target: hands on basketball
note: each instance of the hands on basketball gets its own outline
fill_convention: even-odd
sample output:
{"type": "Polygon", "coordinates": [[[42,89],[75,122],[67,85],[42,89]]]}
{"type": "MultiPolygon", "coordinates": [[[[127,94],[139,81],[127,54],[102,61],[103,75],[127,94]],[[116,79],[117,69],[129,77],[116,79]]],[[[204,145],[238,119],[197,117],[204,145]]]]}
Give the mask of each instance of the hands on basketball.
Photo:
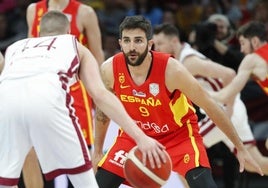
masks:
{"type": "Polygon", "coordinates": [[[153,168],[158,167],[156,168],[161,168],[161,164],[162,162],[165,163],[167,162],[166,156],[164,152],[165,148],[165,146],[164,146],[156,140],[146,135],[140,135],[143,136],[143,137],[137,141],[137,145],[139,149],[142,153],[142,161],[145,166],[146,166],[146,159],[148,158],[150,165],[153,168]]]}
{"type": "Polygon", "coordinates": [[[161,167],[159,168],[153,168],[149,165],[151,164],[143,165],[142,162],[142,154],[140,150],[137,146],[134,146],[128,153],[126,160],[125,160],[123,169],[125,177],[128,183],[129,183],[134,187],[142,187],[155,188],[159,188],[163,186],[167,181],[171,173],[172,167],[172,162],[168,153],[164,151],[167,160],[166,163],[162,163],[161,167]]]}
{"type": "Polygon", "coordinates": [[[249,164],[256,169],[257,172],[262,176],[264,176],[264,174],[261,169],[257,162],[253,159],[246,149],[245,148],[242,150],[237,150],[237,158],[239,162],[240,166],[239,171],[242,172],[244,171],[245,167],[245,163],[248,163],[249,164]]]}

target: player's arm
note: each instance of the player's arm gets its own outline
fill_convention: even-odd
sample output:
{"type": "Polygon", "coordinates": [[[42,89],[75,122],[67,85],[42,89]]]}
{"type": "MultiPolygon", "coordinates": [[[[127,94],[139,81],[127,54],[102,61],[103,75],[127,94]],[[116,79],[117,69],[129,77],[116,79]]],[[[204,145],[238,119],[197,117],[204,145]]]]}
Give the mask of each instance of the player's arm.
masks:
{"type": "Polygon", "coordinates": [[[183,63],[189,72],[194,76],[200,76],[213,78],[217,78],[221,80],[223,84],[223,86],[225,86],[230,83],[233,78],[234,78],[236,74],[234,70],[230,68],[224,66],[214,62],[208,59],[203,59],[198,57],[194,55],[186,57],[183,63]]]}
{"type": "Polygon", "coordinates": [[[110,120],[110,118],[103,113],[98,107],[96,107],[94,120],[95,124],[94,145],[94,149],[92,157],[93,167],[94,171],[96,172],[98,165],[99,162],[102,158],[104,154],[103,151],[103,147],[107,131],[109,126],[110,120]]]}
{"type": "Polygon", "coordinates": [[[161,166],[161,161],[166,161],[165,155],[163,151],[166,148],[156,140],[151,138],[144,134],[142,130],[138,127],[127,113],[125,109],[122,104],[116,96],[108,90],[106,88],[101,78],[97,62],[94,57],[88,49],[78,43],[79,54],[81,62],[81,66],[79,72],[80,77],[85,86],[86,89],[91,96],[95,103],[108,117],[112,119],[129,135],[134,139],[143,154],[143,161],[145,165],[147,156],[152,167],[159,166],[161,166]]]}
{"type": "Polygon", "coordinates": [[[179,89],[181,91],[192,101],[200,107],[205,110],[205,111],[212,120],[223,132],[233,143],[236,147],[238,151],[238,155],[237,155],[240,165],[240,171],[244,171],[244,165],[245,161],[249,162],[260,174],[263,174],[260,167],[258,165],[252,158],[247,151],[243,145],[235,129],[230,120],[225,113],[201,86],[198,82],[184,66],[176,61],[174,58],[170,58],[167,66],[166,75],[166,85],[170,92],[172,92],[176,89],[179,89]],[[176,82],[173,81],[176,80],[176,82]]]}
{"type": "Polygon", "coordinates": [[[28,37],[32,37],[32,34],[31,33],[34,19],[35,15],[36,3],[34,3],[30,4],[27,8],[26,13],[26,18],[28,29],[28,37]]]}
{"type": "MultiPolygon", "coordinates": [[[[98,162],[102,159],[103,155],[103,147],[107,131],[109,126],[110,120],[110,118],[98,108],[98,105],[96,108],[94,121],[95,123],[94,151],[92,156],[93,166],[94,171],[96,172],[98,164],[98,162]]],[[[113,68],[108,67],[112,65],[110,62],[112,58],[110,58],[100,66],[102,79],[104,84],[108,90],[112,91],[113,79],[112,73],[113,68]]]]}
{"type": "MultiPolygon", "coordinates": [[[[212,78],[216,78],[220,80],[224,87],[230,83],[235,76],[236,74],[234,70],[230,68],[217,63],[210,60],[201,58],[194,55],[190,56],[189,56],[184,59],[183,63],[189,72],[194,76],[201,76],[207,78],[207,77],[212,78]]],[[[235,98],[228,98],[230,99],[223,104],[227,105],[225,106],[225,110],[230,118],[233,112],[233,105],[235,98]]]]}
{"type": "Polygon", "coordinates": [[[242,91],[241,90],[245,87],[245,86],[251,75],[254,69],[255,64],[254,61],[254,56],[253,54],[249,54],[244,58],[239,67],[237,74],[230,84],[229,84],[224,88],[220,91],[215,93],[212,93],[212,97],[218,101],[224,103],[228,102],[228,99],[232,98],[242,91]]]}
{"type": "Polygon", "coordinates": [[[0,53],[0,75],[2,71],[4,66],[4,58],[1,52],[0,53]]]}
{"type": "Polygon", "coordinates": [[[100,65],[103,61],[104,63],[104,53],[102,47],[101,34],[100,30],[97,16],[93,8],[84,4],[80,6],[79,11],[79,19],[81,20],[83,27],[85,30],[83,31],[85,34],[87,38],[88,42],[88,47],[96,59],[99,64],[100,65]]]}

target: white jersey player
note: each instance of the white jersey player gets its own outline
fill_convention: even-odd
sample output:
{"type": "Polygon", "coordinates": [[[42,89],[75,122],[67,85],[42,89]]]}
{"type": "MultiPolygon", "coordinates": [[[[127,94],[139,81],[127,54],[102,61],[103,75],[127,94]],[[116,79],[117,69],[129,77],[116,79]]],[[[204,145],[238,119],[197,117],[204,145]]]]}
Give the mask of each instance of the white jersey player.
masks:
{"type": "MultiPolygon", "coordinates": [[[[246,108],[244,104],[240,98],[240,95],[237,95],[234,102],[233,107],[233,112],[231,116],[232,123],[233,123],[240,137],[244,144],[254,144],[255,140],[248,122],[248,118],[246,108]]],[[[207,148],[208,148],[222,141],[228,146],[231,151],[234,151],[234,146],[230,140],[222,133],[208,116],[204,112],[201,108],[200,112],[204,114],[204,118],[199,120],[200,133],[203,137],[204,143],[207,148]]],[[[223,82],[219,79],[200,76],[196,76],[196,77],[204,88],[209,91],[217,91],[223,88],[223,82]]],[[[193,55],[205,59],[206,57],[202,54],[190,47],[190,44],[184,43],[181,50],[180,60],[183,64],[185,57],[193,55]]]]}
{"type": "Polygon", "coordinates": [[[4,68],[0,77],[0,141],[1,145],[0,150],[0,187],[11,187],[17,185],[25,158],[30,149],[34,146],[42,171],[47,179],[51,179],[61,174],[67,174],[74,187],[85,188],[96,188],[98,187],[94,174],[88,149],[80,129],[79,123],[72,106],[72,98],[69,94],[69,86],[78,75],[96,104],[100,108],[126,131],[135,141],[143,153],[143,157],[155,154],[153,158],[149,159],[152,164],[159,165],[161,160],[166,161],[163,150],[164,146],[155,140],[145,135],[135,124],[133,120],[129,117],[120,101],[109,91],[105,87],[103,83],[99,72],[99,68],[96,60],[90,51],[76,40],[74,36],[67,34],[70,27],[68,19],[64,14],[58,11],[49,11],[41,18],[40,33],[40,37],[36,38],[30,38],[21,40],[8,47],[6,52],[4,68]]]}

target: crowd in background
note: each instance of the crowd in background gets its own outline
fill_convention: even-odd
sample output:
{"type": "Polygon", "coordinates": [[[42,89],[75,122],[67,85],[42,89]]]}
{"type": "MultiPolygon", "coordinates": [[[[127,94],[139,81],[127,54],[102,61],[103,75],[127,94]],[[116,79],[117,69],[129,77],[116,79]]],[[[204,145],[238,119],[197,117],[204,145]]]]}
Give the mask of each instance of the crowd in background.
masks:
{"type": "MultiPolygon", "coordinates": [[[[102,44],[105,56],[107,58],[113,55],[120,50],[118,43],[119,25],[126,16],[141,14],[150,20],[153,26],[163,23],[171,23],[178,27],[181,40],[196,46],[202,53],[213,60],[236,70],[243,57],[239,50],[239,44],[236,38],[235,33],[236,29],[243,24],[251,20],[257,20],[265,23],[267,30],[267,38],[268,36],[268,0],[79,0],[82,2],[94,8],[98,17],[102,36],[102,44]],[[227,18],[227,32],[222,31],[222,36],[220,36],[221,30],[212,26],[201,27],[200,25],[206,21],[214,21],[209,19],[212,14],[221,14],[227,18]],[[192,38],[192,30],[196,31],[195,39],[192,38]]],[[[2,0],[0,3],[0,49],[3,54],[8,45],[20,39],[27,37],[26,9],[29,4],[38,0],[2,0]]],[[[268,98],[250,81],[242,93],[242,99],[246,104],[249,115],[249,119],[252,123],[253,128],[259,124],[262,124],[267,127],[268,125],[268,98]]],[[[218,147],[216,152],[212,150],[211,155],[215,153],[223,153],[227,163],[230,155],[226,156],[227,150],[222,149],[221,145],[220,150],[225,152],[220,152],[218,147]]],[[[229,161],[233,161],[232,157],[229,161]]]]}
{"type": "MultiPolygon", "coordinates": [[[[80,1],[94,8],[98,16],[100,26],[103,38],[103,47],[107,56],[107,57],[118,50],[117,42],[113,43],[118,37],[118,26],[126,15],[142,14],[145,16],[151,21],[152,25],[155,25],[166,22],[173,23],[180,29],[181,39],[184,41],[188,41],[188,37],[194,26],[198,23],[207,20],[211,14],[219,13],[226,15],[234,30],[242,24],[250,20],[259,20],[266,23],[268,30],[268,14],[266,10],[268,9],[268,2],[264,0],[181,0],[156,0],[154,1],[146,0],[81,0],[80,1]]],[[[2,0],[0,3],[0,42],[1,40],[0,48],[3,53],[6,47],[11,43],[27,35],[27,27],[25,15],[27,6],[31,3],[38,0],[2,0]]]]}

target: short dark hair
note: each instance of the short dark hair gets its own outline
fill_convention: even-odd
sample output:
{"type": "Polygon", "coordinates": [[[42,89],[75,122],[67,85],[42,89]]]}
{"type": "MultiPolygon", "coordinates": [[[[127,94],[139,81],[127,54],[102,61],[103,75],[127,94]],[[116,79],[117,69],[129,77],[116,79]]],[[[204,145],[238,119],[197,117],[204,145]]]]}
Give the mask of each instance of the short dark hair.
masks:
{"type": "Polygon", "coordinates": [[[70,24],[68,19],[66,15],[63,13],[57,10],[53,10],[49,11],[42,16],[40,23],[40,31],[39,35],[42,36],[57,35],[62,34],[66,34],[69,32],[70,24]]]}
{"type": "Polygon", "coordinates": [[[252,21],[250,22],[249,22],[240,27],[237,32],[237,37],[244,36],[246,38],[258,37],[261,41],[265,41],[267,40],[266,35],[267,37],[266,32],[265,25],[263,23],[256,21],[252,21]]]}
{"type": "Polygon", "coordinates": [[[154,32],[153,30],[154,34],[156,34],[163,33],[168,36],[175,36],[179,37],[179,31],[175,25],[167,23],[163,23],[165,24],[156,25],[154,28],[154,32]]]}
{"type": "Polygon", "coordinates": [[[152,29],[151,22],[145,18],[146,17],[139,15],[135,15],[137,16],[127,16],[120,25],[119,28],[119,37],[122,38],[122,34],[123,30],[127,29],[140,29],[144,31],[148,40],[152,39],[152,29]]]}

